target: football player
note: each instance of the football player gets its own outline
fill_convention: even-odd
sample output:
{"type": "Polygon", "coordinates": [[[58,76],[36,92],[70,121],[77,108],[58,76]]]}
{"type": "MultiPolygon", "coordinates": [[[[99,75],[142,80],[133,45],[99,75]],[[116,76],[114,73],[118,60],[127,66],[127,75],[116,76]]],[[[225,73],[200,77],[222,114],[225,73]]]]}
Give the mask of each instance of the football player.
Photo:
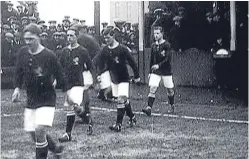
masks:
{"type": "Polygon", "coordinates": [[[85,89],[87,89],[84,82],[86,82],[83,77],[83,72],[86,71],[90,70],[91,74],[93,71],[93,67],[88,51],[77,42],[77,37],[79,33],[78,30],[72,27],[67,32],[67,36],[69,44],[67,47],[63,48],[62,53],[60,59],[61,64],[63,68],[67,78],[67,85],[69,89],[67,92],[67,94],[69,106],[67,106],[67,120],[66,131],[63,135],[59,140],[60,142],[64,142],[71,141],[71,135],[72,130],[75,120],[75,114],[78,114],[80,116],[88,116],[89,120],[88,121],[89,127],[87,131],[88,134],[92,134],[92,121],[90,117],[90,112],[89,107],[85,107],[85,110],[82,109],[81,106],[83,99],[85,89]],[[87,112],[87,115],[83,114],[87,112]]]}
{"type": "MultiPolygon", "coordinates": [[[[130,82],[128,71],[126,64],[128,63],[131,67],[133,70],[135,77],[135,82],[139,82],[140,80],[138,69],[136,64],[131,54],[127,48],[127,47],[123,45],[116,41],[115,37],[115,33],[113,29],[109,28],[110,29],[106,29],[103,33],[107,46],[104,47],[100,56],[100,68],[102,68],[99,73],[99,75],[103,72],[103,70],[109,70],[111,78],[112,83],[111,84],[113,96],[117,97],[118,101],[117,110],[117,119],[115,124],[109,127],[112,131],[120,132],[121,130],[122,123],[125,112],[129,117],[130,126],[132,126],[136,124],[136,119],[134,114],[132,111],[131,105],[128,98],[129,98],[129,80],[130,82]]],[[[98,75],[98,79],[101,79],[100,78],[98,75]]]]}
{"type": "Polygon", "coordinates": [[[25,131],[29,132],[36,143],[36,159],[47,159],[48,150],[52,151],[56,157],[56,158],[60,158],[63,150],[63,146],[57,145],[53,138],[47,133],[49,127],[51,127],[53,122],[54,116],[56,99],[56,95],[55,90],[53,84],[53,76],[59,81],[65,79],[63,75],[62,68],[58,61],[56,56],[53,52],[41,45],[39,35],[41,34],[41,30],[39,26],[35,24],[30,24],[25,27],[23,36],[26,46],[22,47],[19,51],[17,63],[16,68],[16,86],[14,92],[12,96],[12,101],[17,102],[20,95],[20,91],[23,80],[26,87],[27,97],[27,104],[24,111],[24,127],[25,131]]]}
{"type": "Polygon", "coordinates": [[[171,53],[172,53],[170,45],[163,37],[163,31],[162,27],[155,27],[154,30],[154,34],[155,42],[152,44],[150,68],[151,68],[149,75],[149,85],[150,89],[148,97],[148,105],[146,109],[142,109],[143,112],[148,116],[150,116],[152,107],[155,100],[155,96],[156,92],[162,78],[165,87],[167,88],[167,93],[169,101],[170,107],[169,113],[174,113],[175,108],[174,103],[174,85],[172,76],[171,65],[171,53]]]}

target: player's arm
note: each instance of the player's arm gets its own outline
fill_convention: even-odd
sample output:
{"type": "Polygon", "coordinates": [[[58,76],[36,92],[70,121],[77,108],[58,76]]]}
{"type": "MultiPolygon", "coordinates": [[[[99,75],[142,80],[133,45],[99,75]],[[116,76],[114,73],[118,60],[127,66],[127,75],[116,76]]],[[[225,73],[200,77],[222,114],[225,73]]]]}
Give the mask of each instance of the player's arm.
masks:
{"type": "Polygon", "coordinates": [[[62,89],[63,91],[67,91],[68,90],[67,85],[67,79],[63,70],[63,68],[60,62],[60,59],[61,61],[63,57],[62,57],[59,59],[57,58],[55,54],[53,54],[52,59],[51,63],[52,62],[51,68],[52,66],[54,77],[55,75],[55,79],[59,81],[58,84],[59,82],[62,86],[62,89]]]}
{"type": "Polygon", "coordinates": [[[21,51],[18,53],[17,60],[15,68],[15,87],[14,91],[12,95],[12,102],[17,102],[20,96],[20,89],[22,85],[23,81],[24,72],[22,62],[23,64],[22,60],[22,56],[23,58],[21,51]]]}
{"type": "Polygon", "coordinates": [[[107,65],[108,58],[106,54],[104,47],[101,51],[99,56],[98,69],[96,74],[99,75],[106,71],[107,67],[106,69],[106,63],[107,65]]]}
{"type": "Polygon", "coordinates": [[[136,63],[134,58],[133,57],[131,53],[131,51],[129,51],[126,47],[125,54],[127,58],[126,58],[134,73],[135,80],[136,79],[140,78],[139,77],[139,71],[136,63]]]}
{"type": "MultiPolygon", "coordinates": [[[[155,63],[155,52],[154,47],[155,47],[153,43],[151,47],[151,51],[150,64],[150,68],[152,68],[152,67],[155,63]]],[[[152,69],[148,70],[150,71],[149,74],[153,73],[152,72],[152,69]]]]}
{"type": "Polygon", "coordinates": [[[83,56],[83,59],[87,61],[85,61],[87,67],[91,73],[93,78],[93,81],[95,84],[96,80],[95,82],[96,77],[96,73],[95,68],[89,54],[87,50],[86,50],[83,56]]]}

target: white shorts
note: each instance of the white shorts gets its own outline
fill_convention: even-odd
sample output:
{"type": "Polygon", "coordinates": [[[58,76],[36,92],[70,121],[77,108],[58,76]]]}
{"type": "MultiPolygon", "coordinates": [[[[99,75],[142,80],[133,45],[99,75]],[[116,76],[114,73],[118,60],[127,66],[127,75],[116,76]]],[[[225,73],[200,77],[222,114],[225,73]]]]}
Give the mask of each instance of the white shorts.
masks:
{"type": "Polygon", "coordinates": [[[161,79],[162,79],[165,87],[168,88],[174,88],[174,85],[172,75],[162,76],[155,74],[152,73],[150,76],[149,82],[149,86],[158,87],[160,83],[161,79]]]}
{"type": "Polygon", "coordinates": [[[84,84],[87,88],[88,87],[92,85],[93,83],[93,79],[92,75],[90,71],[85,71],[81,74],[83,74],[84,84]]]}
{"type": "Polygon", "coordinates": [[[116,97],[124,96],[129,97],[129,83],[127,82],[123,82],[118,84],[111,83],[112,91],[113,96],[116,97]]]}
{"type": "Polygon", "coordinates": [[[111,86],[111,81],[110,72],[108,71],[106,71],[100,75],[101,80],[100,83],[100,89],[105,89],[111,86]]]}
{"type": "Polygon", "coordinates": [[[44,107],[36,108],[38,109],[33,109],[25,108],[24,113],[24,130],[27,131],[35,131],[35,130],[39,124],[40,125],[50,126],[51,128],[54,118],[55,107],[51,107],[45,106],[44,107]]]}
{"type": "Polygon", "coordinates": [[[82,86],[75,86],[71,88],[71,89],[67,91],[67,94],[69,105],[75,104],[80,105],[82,104],[83,100],[84,87],[82,86]]]}

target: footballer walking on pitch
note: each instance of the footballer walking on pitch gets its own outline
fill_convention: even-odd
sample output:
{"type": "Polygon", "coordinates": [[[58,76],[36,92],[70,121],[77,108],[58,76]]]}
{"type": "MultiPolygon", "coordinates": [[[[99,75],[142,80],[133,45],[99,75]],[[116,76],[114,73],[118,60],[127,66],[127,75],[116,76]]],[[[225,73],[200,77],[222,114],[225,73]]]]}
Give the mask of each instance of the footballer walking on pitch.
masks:
{"type": "MultiPolygon", "coordinates": [[[[131,105],[128,98],[129,98],[129,77],[128,70],[126,65],[127,63],[130,65],[134,72],[135,78],[135,82],[139,82],[140,80],[138,69],[136,64],[131,54],[127,48],[127,47],[123,45],[116,41],[115,36],[114,30],[110,28],[105,30],[103,34],[105,40],[107,44],[103,49],[101,54],[100,67],[103,70],[100,70],[99,75],[101,75],[104,71],[109,70],[111,78],[112,84],[111,84],[113,96],[117,97],[118,101],[117,110],[117,119],[115,124],[109,127],[112,131],[120,132],[124,115],[126,113],[130,119],[129,122],[130,122],[130,126],[132,126],[136,123],[136,119],[134,114],[132,111],[131,105]]],[[[100,76],[98,76],[98,79],[100,79],[100,76]]]]}
{"type": "MultiPolygon", "coordinates": [[[[86,114],[84,114],[86,111],[81,108],[81,104],[84,103],[83,100],[84,92],[86,88],[85,85],[86,80],[84,79],[83,74],[84,71],[90,71],[92,75],[93,73],[93,66],[89,55],[87,50],[85,48],[78,44],[77,39],[78,34],[78,30],[72,27],[67,31],[67,36],[69,44],[67,47],[63,48],[62,53],[60,58],[60,62],[62,66],[66,76],[67,80],[67,88],[69,88],[67,91],[67,97],[69,105],[68,107],[67,105],[67,118],[66,131],[63,135],[59,140],[60,142],[64,142],[71,141],[71,134],[74,124],[75,120],[75,116],[76,114],[80,116],[81,117],[85,116],[86,114]]],[[[88,123],[89,125],[88,134],[92,134],[92,121],[90,115],[90,110],[87,110],[88,123]]]]}
{"type": "Polygon", "coordinates": [[[36,143],[36,159],[47,159],[48,150],[52,151],[56,158],[60,158],[63,150],[63,146],[58,146],[54,140],[47,132],[49,127],[51,127],[53,122],[55,109],[56,97],[55,89],[53,83],[55,78],[60,81],[64,80],[62,69],[55,54],[40,44],[40,40],[39,35],[41,34],[41,30],[38,25],[31,23],[25,27],[24,32],[24,40],[27,46],[22,47],[19,51],[17,63],[16,68],[16,86],[12,98],[13,102],[17,101],[20,95],[20,89],[22,85],[22,82],[24,82],[26,88],[27,96],[27,104],[24,111],[24,129],[31,134],[32,138],[36,143]]]}
{"type": "Polygon", "coordinates": [[[152,107],[155,100],[155,96],[157,89],[159,86],[161,79],[163,80],[163,84],[167,89],[167,93],[169,101],[170,107],[169,113],[174,113],[175,108],[174,103],[174,85],[172,76],[171,65],[171,55],[172,51],[171,50],[170,43],[163,39],[163,31],[162,27],[155,27],[154,30],[154,37],[156,41],[156,42],[152,44],[150,68],[151,68],[149,76],[149,86],[150,88],[148,98],[148,104],[146,109],[142,109],[142,110],[146,115],[150,116],[152,107]]]}

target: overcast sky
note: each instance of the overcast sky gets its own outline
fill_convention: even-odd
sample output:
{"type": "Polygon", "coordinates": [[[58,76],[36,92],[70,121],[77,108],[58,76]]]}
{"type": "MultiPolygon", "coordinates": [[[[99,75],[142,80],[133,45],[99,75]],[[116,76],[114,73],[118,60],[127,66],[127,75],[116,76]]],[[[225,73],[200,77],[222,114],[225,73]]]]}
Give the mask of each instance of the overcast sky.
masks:
{"type": "MultiPolygon", "coordinates": [[[[84,0],[80,1],[70,0],[64,0],[58,1],[60,0],[47,1],[43,0],[45,1],[38,1],[38,10],[40,14],[41,19],[46,21],[47,22],[50,20],[55,20],[60,23],[65,15],[69,15],[71,17],[71,21],[74,18],[79,18],[80,20],[85,19],[87,25],[94,25],[94,1],[88,1],[84,0]]],[[[101,15],[100,20],[101,22],[105,22],[104,21],[109,23],[110,19],[110,2],[106,1],[100,1],[101,8],[100,9],[100,15],[101,15]]],[[[15,5],[19,3],[18,2],[14,1],[15,5]]]]}

